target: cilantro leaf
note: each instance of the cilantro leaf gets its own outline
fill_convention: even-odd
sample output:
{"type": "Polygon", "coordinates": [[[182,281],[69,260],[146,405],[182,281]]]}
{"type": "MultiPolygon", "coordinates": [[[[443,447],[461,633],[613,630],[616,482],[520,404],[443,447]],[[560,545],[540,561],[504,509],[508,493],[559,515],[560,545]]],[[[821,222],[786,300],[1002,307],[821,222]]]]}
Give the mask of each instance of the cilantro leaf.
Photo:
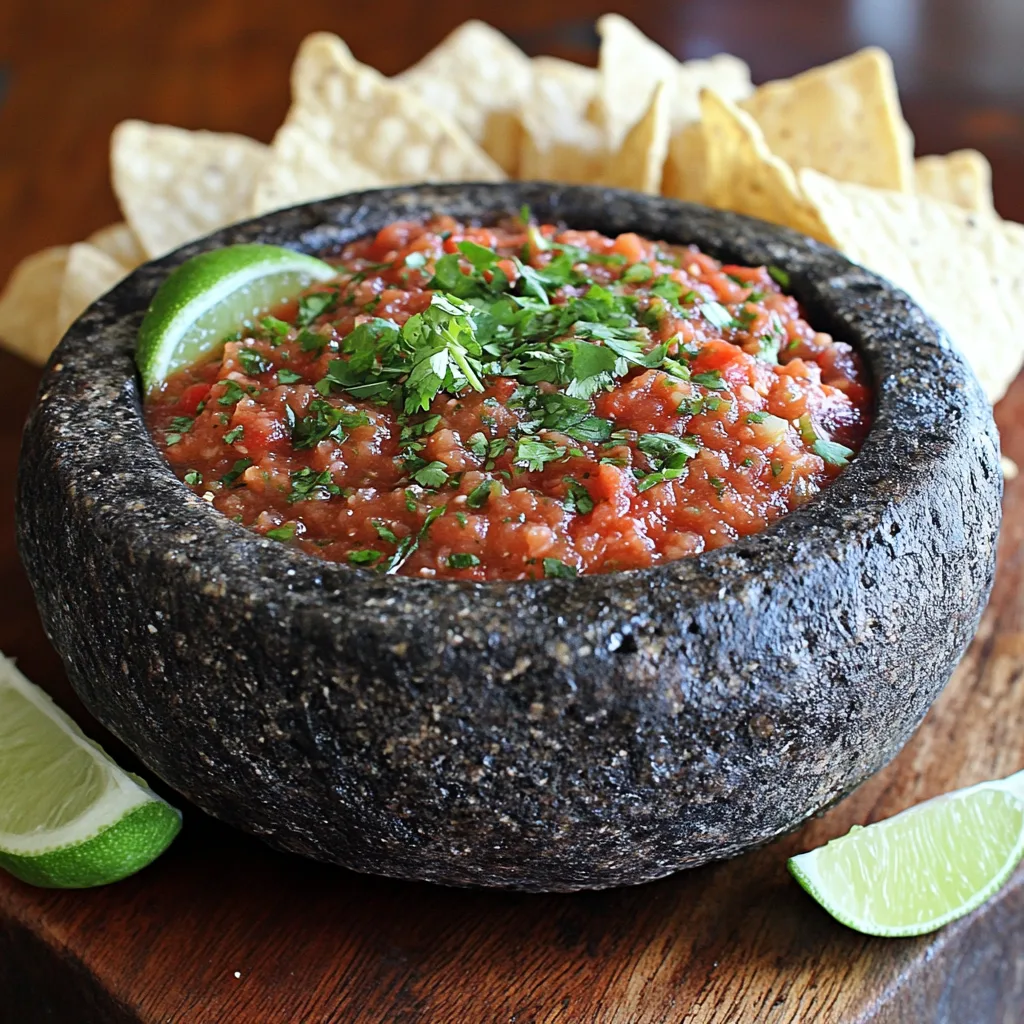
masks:
{"type": "Polygon", "coordinates": [[[812,447],[812,451],[827,463],[836,466],[843,467],[847,466],[851,457],[855,454],[853,450],[837,442],[819,439],[815,441],[812,447]]]}
{"type": "Polygon", "coordinates": [[[568,511],[584,515],[592,511],[594,507],[594,502],[588,490],[571,478],[567,477],[563,479],[567,486],[567,493],[562,506],[568,511]]]}
{"type": "Polygon", "coordinates": [[[455,569],[464,569],[474,567],[480,565],[480,561],[479,557],[473,554],[460,552],[450,554],[447,559],[448,566],[455,569]]]}
{"type": "Polygon", "coordinates": [[[338,300],[338,290],[316,292],[300,297],[298,305],[297,322],[300,327],[307,327],[320,316],[331,311],[336,307],[338,300]]]}
{"type": "Polygon", "coordinates": [[[219,479],[224,488],[233,486],[246,470],[253,464],[253,460],[249,458],[244,458],[236,461],[229,472],[219,479]]]}
{"type": "Polygon", "coordinates": [[[542,564],[545,578],[575,578],[579,575],[576,568],[567,564],[556,558],[544,558],[542,564]]]}
{"type": "Polygon", "coordinates": [[[564,447],[552,444],[537,438],[526,437],[518,440],[514,461],[515,465],[523,467],[529,471],[540,472],[548,462],[555,461],[563,457],[566,451],[564,447]]]}
{"type": "Polygon", "coordinates": [[[448,482],[449,476],[445,463],[438,461],[432,461],[414,472],[412,476],[414,481],[424,487],[437,489],[442,487],[448,482]]]}
{"type": "Polygon", "coordinates": [[[488,479],[483,481],[475,487],[468,493],[466,501],[467,506],[474,509],[478,509],[484,506],[490,498],[494,487],[497,486],[497,481],[488,479]]]}

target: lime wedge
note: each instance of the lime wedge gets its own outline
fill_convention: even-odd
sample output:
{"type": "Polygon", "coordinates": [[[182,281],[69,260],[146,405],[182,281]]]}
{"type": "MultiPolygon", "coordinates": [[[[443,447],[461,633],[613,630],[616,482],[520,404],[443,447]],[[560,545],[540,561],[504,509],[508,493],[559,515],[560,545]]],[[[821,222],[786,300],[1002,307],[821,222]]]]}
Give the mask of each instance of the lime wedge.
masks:
{"type": "Polygon", "coordinates": [[[801,886],[838,921],[862,933],[888,937],[911,936],[929,933],[977,908],[1002,886],[1024,854],[1024,771],[1001,780],[986,782],[929,800],[892,817],[866,827],[856,826],[846,835],[788,861],[788,867],[801,886]]]}
{"type": "Polygon", "coordinates": [[[242,244],[210,251],[189,259],[172,272],[157,291],[141,324],[135,358],[146,392],[151,391],[177,369],[195,362],[248,321],[298,294],[314,282],[330,280],[338,271],[325,261],[281,247],[262,244],[242,244]]]}
{"type": "Polygon", "coordinates": [[[181,828],[181,814],[150,791],[143,781],[117,767],[42,690],[30,683],[9,660],[0,656],[0,866],[30,884],[56,888],[80,888],[114,882],[143,868],[164,851],[181,828]]]}

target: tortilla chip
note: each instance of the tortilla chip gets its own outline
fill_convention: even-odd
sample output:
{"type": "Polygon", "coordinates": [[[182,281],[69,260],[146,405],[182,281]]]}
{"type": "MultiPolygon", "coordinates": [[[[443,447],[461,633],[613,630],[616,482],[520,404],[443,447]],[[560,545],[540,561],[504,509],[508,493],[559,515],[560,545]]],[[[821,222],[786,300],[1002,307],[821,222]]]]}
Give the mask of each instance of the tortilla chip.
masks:
{"type": "Polygon", "coordinates": [[[381,186],[384,182],[378,175],[354,161],[339,162],[324,142],[308,133],[301,125],[284,125],[276,134],[268,162],[257,180],[250,212],[255,215],[317,199],[381,186]]]}
{"type": "Polygon", "coordinates": [[[402,86],[390,83],[374,70],[356,61],[340,38],[326,33],[316,33],[303,40],[292,73],[293,102],[285,123],[289,127],[298,127],[321,144],[317,153],[343,169],[352,163],[379,176],[382,184],[407,184],[424,181],[503,180],[504,173],[459,126],[402,86]]]}
{"type": "Polygon", "coordinates": [[[826,242],[832,239],[812,206],[804,200],[792,168],[769,150],[763,135],[751,116],[710,90],[705,90],[701,98],[703,116],[699,126],[703,134],[702,148],[703,164],[701,170],[705,191],[700,201],[711,206],[736,212],[786,226],[826,242]]]}
{"type": "Polygon", "coordinates": [[[517,112],[532,83],[531,60],[504,35],[482,21],[470,20],[458,27],[418,63],[393,79],[431,107],[451,118],[511,176],[517,170],[520,136],[517,112]]]}
{"type": "Polygon", "coordinates": [[[915,160],[915,184],[917,193],[981,213],[994,213],[991,167],[985,156],[975,150],[960,150],[944,156],[925,156],[915,160]]]}
{"type": "Polygon", "coordinates": [[[57,324],[56,306],[69,251],[68,246],[57,246],[42,250],[27,257],[16,266],[0,296],[0,341],[5,347],[33,363],[41,365],[46,361],[59,338],[57,324]]]}
{"type": "Polygon", "coordinates": [[[740,105],[758,122],[772,151],[796,169],[808,167],[839,180],[904,192],[913,192],[913,138],[901,111],[891,59],[883,50],[871,47],[829,64],[805,72],[790,79],[766,83],[740,105]]]}
{"type": "Polygon", "coordinates": [[[665,82],[671,130],[673,135],[700,116],[699,96],[702,88],[711,88],[728,100],[738,100],[751,94],[750,70],[744,62],[730,55],[722,54],[707,60],[693,60],[682,63],[639,31],[631,22],[615,13],[598,18],[597,27],[601,40],[598,65],[600,78],[598,96],[592,118],[606,129],[612,146],[616,148],[647,110],[655,85],[665,82]]]}
{"type": "Polygon", "coordinates": [[[99,229],[87,238],[87,242],[114,259],[129,271],[145,262],[147,257],[134,233],[126,223],[121,222],[99,229]]]}
{"type": "Polygon", "coordinates": [[[533,84],[520,112],[522,131],[519,176],[525,179],[548,180],[579,184],[590,184],[599,181],[606,170],[609,148],[605,133],[587,118],[588,105],[596,95],[599,74],[593,69],[556,58],[540,57],[533,60],[533,84]]]}
{"type": "Polygon", "coordinates": [[[1024,320],[1024,227],[988,215],[978,214],[936,200],[838,182],[808,169],[798,175],[805,195],[816,207],[840,249],[849,257],[885,277],[904,290],[941,324],[971,365],[992,403],[998,400],[1015,377],[1024,358],[1024,335],[1019,327],[1024,320]]]}
{"type": "Polygon", "coordinates": [[[126,219],[148,256],[153,258],[247,215],[256,176],[267,159],[267,146],[241,135],[188,130],[136,121],[124,121],[115,128],[111,141],[112,185],[126,219]]]}
{"type": "Polygon", "coordinates": [[[659,83],[656,87],[646,114],[629,133],[618,151],[611,156],[602,183],[608,186],[626,188],[654,194],[658,193],[669,140],[669,124],[668,105],[664,83],[659,83]]]}
{"type": "Polygon", "coordinates": [[[708,159],[705,126],[696,120],[683,128],[670,139],[661,188],[662,194],[669,197],[691,202],[706,204],[709,192],[708,173],[708,159]]]}
{"type": "Polygon", "coordinates": [[[126,270],[119,262],[92,244],[85,242],[72,245],[68,252],[64,275],[57,302],[56,332],[58,340],[86,308],[126,276],[126,270]]]}

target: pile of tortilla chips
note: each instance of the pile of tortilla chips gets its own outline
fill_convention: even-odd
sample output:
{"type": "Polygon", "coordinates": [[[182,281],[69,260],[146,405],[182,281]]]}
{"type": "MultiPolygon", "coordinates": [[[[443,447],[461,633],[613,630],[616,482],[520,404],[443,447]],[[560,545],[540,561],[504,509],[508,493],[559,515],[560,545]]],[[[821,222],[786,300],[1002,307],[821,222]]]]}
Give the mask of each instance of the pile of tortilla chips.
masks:
{"type": "Polygon", "coordinates": [[[786,224],[835,247],[904,288],[944,326],[975,368],[992,402],[1004,394],[1024,355],[1024,227],[1000,220],[993,210],[989,163],[973,150],[913,160],[913,137],[901,113],[891,62],[883,50],[869,49],[787,80],[753,87],[744,61],[729,55],[681,63],[616,14],[598,20],[601,45],[597,69],[549,57],[529,58],[498,32],[481,22],[467,21],[413,67],[391,80],[356,60],[340,38],[320,32],[302,42],[291,74],[291,110],[269,146],[242,136],[124,121],[112,133],[111,179],[125,219],[70,247],[55,247],[29,257],[15,270],[0,300],[0,338],[27,358],[42,362],[75,316],[135,266],[233,221],[323,196],[382,186],[428,181],[495,180],[512,177],[610,185],[663,194],[786,224]]]}

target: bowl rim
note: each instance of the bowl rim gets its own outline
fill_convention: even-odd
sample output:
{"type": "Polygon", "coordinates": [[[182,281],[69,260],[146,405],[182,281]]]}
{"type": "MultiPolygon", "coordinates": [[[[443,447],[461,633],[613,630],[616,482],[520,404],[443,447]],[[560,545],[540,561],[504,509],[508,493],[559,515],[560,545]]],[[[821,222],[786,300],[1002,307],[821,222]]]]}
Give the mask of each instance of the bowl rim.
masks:
{"type": "Polygon", "coordinates": [[[48,419],[55,438],[76,458],[62,462],[82,501],[102,501],[109,514],[97,517],[96,526],[130,532],[137,547],[159,550],[189,537],[195,554],[232,587],[253,594],[266,579],[282,579],[289,599],[301,603],[361,597],[376,605],[397,587],[439,599],[469,592],[499,607],[530,582],[530,592],[556,604],[567,588],[598,593],[614,587],[625,601],[652,589],[687,587],[709,595],[731,585],[737,568],[751,569],[768,559],[837,558],[858,532],[876,530],[891,516],[894,502],[929,485],[954,441],[940,432],[943,419],[961,421],[964,400],[979,411],[989,408],[975,377],[942,330],[900,290],[824,245],[777,225],[661,197],[595,187],[519,181],[395,187],[337,196],[275,211],[216,231],[137,268],[74,322],[53,354],[42,382],[37,414],[61,404],[76,413],[48,419]],[[137,329],[156,287],[171,269],[200,252],[234,243],[261,241],[315,254],[364,236],[391,221],[442,212],[487,222],[526,203],[543,219],[611,233],[627,220],[638,233],[676,243],[692,242],[711,255],[747,265],[775,264],[790,274],[788,292],[798,298],[813,326],[851,342],[861,355],[873,385],[873,419],[861,449],[848,468],[811,500],[761,531],[714,550],[646,568],[560,579],[473,581],[399,576],[389,577],[324,559],[259,535],[224,516],[181,484],[154,443],[142,417],[143,394],[132,354],[137,329]],[[102,493],[90,494],[90,475],[98,465],[115,481],[116,502],[112,503],[109,478],[102,493]]]}

